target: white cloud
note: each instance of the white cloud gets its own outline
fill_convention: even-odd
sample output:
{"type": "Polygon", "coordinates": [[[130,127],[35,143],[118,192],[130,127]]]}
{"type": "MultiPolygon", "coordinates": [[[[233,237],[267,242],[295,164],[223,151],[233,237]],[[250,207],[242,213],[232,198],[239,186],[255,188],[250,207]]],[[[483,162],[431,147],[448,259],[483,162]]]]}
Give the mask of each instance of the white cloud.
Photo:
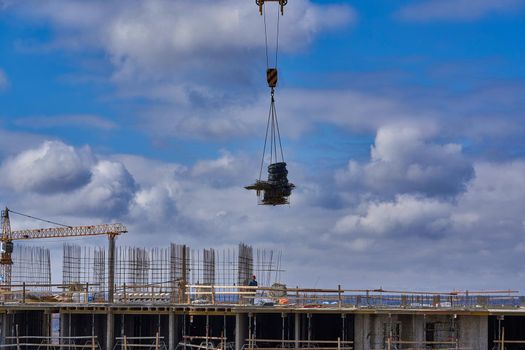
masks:
{"type": "Polygon", "coordinates": [[[476,230],[481,230],[491,239],[499,239],[519,236],[525,232],[521,218],[525,201],[525,184],[522,179],[525,172],[525,161],[520,160],[505,162],[480,162],[475,165],[476,178],[468,184],[467,190],[458,200],[458,208],[460,208],[455,215],[457,225],[464,229],[461,231],[476,234],[476,230]]]}
{"type": "Polygon", "coordinates": [[[7,89],[9,85],[9,80],[5,72],[1,69],[0,70],[0,91],[7,89]]]}
{"type": "Polygon", "coordinates": [[[92,169],[92,177],[90,182],[75,193],[71,197],[63,198],[66,203],[71,202],[69,209],[72,212],[78,211],[87,213],[109,217],[119,217],[128,212],[130,203],[133,199],[137,189],[134,179],[123,164],[105,160],[101,160],[92,169]]]}
{"type": "MultiPolygon", "coordinates": [[[[75,148],[58,141],[46,141],[36,148],[26,150],[4,161],[1,167],[4,178],[3,186],[4,191],[17,193],[15,194],[30,203],[35,202],[42,211],[55,215],[65,214],[78,216],[93,215],[99,215],[103,217],[110,217],[121,216],[128,212],[129,204],[133,199],[137,188],[133,178],[121,163],[107,160],[98,160],[92,153],[89,147],[75,148]]],[[[22,201],[23,208],[29,204],[22,201]]]]}
{"type": "Polygon", "coordinates": [[[441,20],[464,21],[476,20],[491,14],[498,13],[511,13],[516,10],[524,7],[525,3],[521,0],[477,0],[473,1],[469,0],[426,0],[408,5],[404,7],[396,14],[399,19],[410,21],[421,22],[441,20]]]}
{"type": "MultiPolygon", "coordinates": [[[[372,132],[393,119],[400,123],[409,123],[419,127],[420,125],[433,124],[434,115],[423,110],[410,108],[394,98],[370,95],[353,90],[338,90],[296,89],[285,88],[277,90],[276,105],[282,136],[297,138],[313,130],[318,123],[327,123],[339,126],[355,132],[372,132]]],[[[163,106],[147,109],[141,117],[141,125],[157,136],[175,136],[206,139],[218,138],[244,137],[264,134],[270,101],[267,92],[249,98],[243,103],[228,101],[212,106],[178,106],[167,103],[163,106]]]]}
{"type": "Polygon", "coordinates": [[[57,141],[46,141],[39,147],[35,149],[29,149],[5,161],[1,168],[6,184],[13,187],[17,192],[30,191],[40,193],[50,193],[66,191],[80,187],[88,183],[91,177],[91,167],[94,162],[94,159],[89,148],[77,150],[72,147],[57,141]]]}
{"type": "MultiPolygon", "coordinates": [[[[258,119],[248,113],[254,110],[267,110],[267,93],[261,105],[259,92],[264,85],[265,58],[263,20],[255,3],[230,0],[219,1],[183,2],[163,0],[142,1],[134,0],[125,3],[118,1],[102,1],[54,0],[45,2],[34,1],[15,3],[10,8],[22,18],[48,22],[55,30],[51,47],[72,50],[102,50],[112,72],[112,82],[117,86],[116,93],[121,98],[144,98],[155,101],[154,108],[141,106],[136,112],[143,116],[144,125],[156,136],[179,135],[207,138],[211,137],[226,138],[233,134],[253,135],[253,122],[258,119]],[[247,101],[244,105],[238,101],[247,101]]],[[[315,4],[307,0],[298,0],[287,4],[285,15],[280,17],[280,32],[279,47],[281,52],[296,52],[306,49],[321,33],[355,23],[356,14],[349,5],[315,4]]],[[[277,6],[273,3],[267,3],[268,28],[276,29],[277,6]]],[[[271,45],[274,33],[269,33],[271,45]]]]}
{"type": "Polygon", "coordinates": [[[451,209],[451,204],[439,200],[409,195],[401,195],[391,202],[373,202],[369,204],[365,215],[353,215],[345,216],[337,222],[335,228],[336,232],[349,234],[356,233],[363,235],[369,234],[373,235],[406,236],[420,236],[430,238],[440,237],[447,228],[451,209]]]}
{"type": "Polygon", "coordinates": [[[389,196],[398,193],[418,193],[433,196],[445,196],[454,195],[464,190],[467,182],[473,175],[473,169],[471,163],[462,153],[462,145],[450,143],[441,145],[431,140],[437,136],[438,128],[431,126],[416,127],[412,125],[393,125],[379,128],[374,144],[371,148],[371,160],[363,164],[350,160],[346,169],[339,171],[335,176],[341,188],[351,191],[370,191],[382,197],[389,196]]]}
{"type": "MultiPolygon", "coordinates": [[[[320,276],[319,287],[330,287],[340,283],[347,287],[364,288],[383,286],[414,289],[423,286],[427,289],[438,288],[520,288],[522,283],[516,280],[513,268],[525,245],[525,229],[522,216],[525,191],[522,175],[525,171],[525,161],[501,163],[474,162],[475,175],[468,181],[464,191],[457,194],[454,198],[421,194],[403,193],[403,187],[391,198],[370,197],[364,190],[356,204],[347,202],[336,208],[319,206],[316,199],[320,191],[336,197],[340,189],[329,183],[321,184],[308,179],[307,167],[296,166],[295,176],[301,179],[299,188],[292,196],[292,205],[277,208],[257,206],[254,194],[243,189],[242,175],[236,178],[234,172],[252,168],[252,160],[238,154],[224,152],[215,159],[201,160],[187,166],[129,155],[96,155],[94,161],[88,162],[91,176],[88,182],[66,192],[47,193],[0,188],[0,194],[13,209],[70,224],[106,221],[122,221],[131,231],[119,240],[119,244],[164,246],[170,241],[182,242],[194,248],[232,246],[241,240],[258,247],[284,248],[284,266],[287,270],[286,281],[292,285],[312,286],[320,276]],[[492,276],[490,280],[473,278],[482,273],[492,276]]],[[[402,145],[398,151],[375,145],[382,161],[398,161],[412,155],[412,148],[402,145]]],[[[435,145],[428,141],[437,135],[437,129],[431,128],[424,130],[402,130],[398,133],[408,140],[424,140],[432,150],[435,145]]],[[[71,154],[72,150],[63,145],[54,149],[55,153],[71,154]]],[[[41,146],[23,152],[11,160],[39,150],[41,146]]],[[[73,147],[73,154],[81,152],[73,147]]]]}
{"type": "Polygon", "coordinates": [[[105,118],[95,115],[80,114],[78,115],[43,116],[35,117],[29,117],[19,118],[14,121],[14,125],[35,129],[41,129],[61,127],[84,127],[105,130],[113,130],[118,126],[113,122],[105,118]]]}
{"type": "MultiPolygon", "coordinates": [[[[209,82],[210,78],[222,86],[226,80],[229,85],[251,74],[256,57],[262,63],[264,39],[262,31],[263,25],[256,6],[252,3],[232,1],[176,2],[164,0],[119,2],[115,1],[72,1],[56,0],[43,3],[38,0],[15,8],[22,15],[48,21],[59,29],[58,44],[69,46],[85,45],[99,47],[107,52],[115,69],[115,81],[135,83],[152,79],[156,81],[170,79],[180,86],[198,86],[204,81],[209,82]]],[[[288,4],[285,16],[281,20],[281,50],[295,51],[304,48],[321,31],[342,26],[354,21],[355,14],[349,6],[339,5],[315,5],[306,0],[299,0],[288,4]]],[[[276,11],[277,7],[267,4],[269,8],[276,11]]],[[[268,21],[274,20],[274,16],[268,16],[268,21]]]]}
{"type": "Polygon", "coordinates": [[[344,207],[347,214],[343,215],[334,223],[333,230],[322,236],[323,248],[333,250],[330,255],[341,264],[348,263],[352,268],[353,281],[358,280],[404,288],[442,288],[449,289],[460,287],[492,289],[497,288],[512,288],[523,289],[523,284],[514,278],[520,269],[515,266],[515,261],[519,261],[522,248],[525,244],[525,228],[521,219],[525,197],[525,185],[521,179],[525,169],[525,160],[501,163],[475,163],[475,177],[469,181],[465,192],[458,195],[456,199],[442,198],[431,198],[419,195],[399,194],[392,200],[371,200],[363,198],[358,207],[344,207]],[[490,281],[474,278],[480,274],[491,276],[490,281]],[[352,256],[345,255],[345,251],[352,251],[352,256]],[[389,271],[397,271],[393,277],[389,271]],[[353,272],[362,270],[364,274],[353,272]]]}

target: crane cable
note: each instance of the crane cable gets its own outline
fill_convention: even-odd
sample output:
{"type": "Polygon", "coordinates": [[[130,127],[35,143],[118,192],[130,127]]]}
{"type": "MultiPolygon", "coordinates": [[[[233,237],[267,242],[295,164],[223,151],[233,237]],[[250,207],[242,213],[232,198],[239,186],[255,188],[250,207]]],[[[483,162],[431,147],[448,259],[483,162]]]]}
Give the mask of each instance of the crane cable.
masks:
{"type": "MultiPolygon", "coordinates": [[[[267,145],[269,140],[269,146],[270,164],[272,164],[273,160],[278,161],[277,144],[278,143],[280,149],[281,161],[284,162],[284,155],[281,141],[279,125],[275,105],[275,86],[271,86],[269,81],[269,83],[271,90],[271,99],[267,122],[264,145],[260,166],[259,181],[262,179],[262,172],[267,145]]],[[[264,7],[263,12],[263,16],[265,39],[265,51],[266,57],[267,75],[270,70],[268,43],[268,33],[266,17],[266,8],[264,7]]],[[[280,19],[279,11],[277,11],[276,45],[275,52],[275,71],[277,75],[277,69],[279,45],[280,19]]]]}
{"type": "Polygon", "coordinates": [[[44,222],[52,224],[59,226],[67,227],[68,228],[72,228],[72,226],[63,224],[48,220],[44,219],[43,219],[26,214],[20,213],[9,209],[8,211],[11,213],[15,214],[29,218],[44,222]]]}
{"type": "MultiPolygon", "coordinates": [[[[268,70],[270,68],[269,61],[268,39],[268,34],[266,16],[266,8],[264,8],[263,13],[264,30],[265,36],[265,42],[266,64],[268,70]]],[[[278,57],[279,45],[280,23],[280,17],[279,12],[277,12],[276,39],[275,60],[275,67],[277,70],[278,57]]]]}
{"type": "Polygon", "coordinates": [[[281,157],[281,161],[284,162],[284,156],[280,134],[280,131],[275,106],[274,92],[272,88],[271,97],[270,110],[269,110],[263,150],[260,166],[259,181],[262,177],[262,171],[264,163],[264,158],[266,154],[266,150],[269,138],[269,146],[270,164],[272,164],[273,160],[278,161],[277,146],[278,142],[281,157]],[[268,137],[269,131],[270,133],[270,137],[268,137]]]}

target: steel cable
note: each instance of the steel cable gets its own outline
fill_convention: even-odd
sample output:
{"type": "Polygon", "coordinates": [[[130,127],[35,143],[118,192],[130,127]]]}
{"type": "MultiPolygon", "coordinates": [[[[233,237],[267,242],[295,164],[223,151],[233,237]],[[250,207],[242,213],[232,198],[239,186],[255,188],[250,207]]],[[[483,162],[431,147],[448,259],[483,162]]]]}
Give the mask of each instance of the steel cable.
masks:
{"type": "Polygon", "coordinates": [[[48,220],[43,219],[26,214],[20,213],[9,209],[9,212],[22,216],[33,219],[48,223],[56,225],[65,227],[72,228],[72,226],[59,223],[48,220]]]}

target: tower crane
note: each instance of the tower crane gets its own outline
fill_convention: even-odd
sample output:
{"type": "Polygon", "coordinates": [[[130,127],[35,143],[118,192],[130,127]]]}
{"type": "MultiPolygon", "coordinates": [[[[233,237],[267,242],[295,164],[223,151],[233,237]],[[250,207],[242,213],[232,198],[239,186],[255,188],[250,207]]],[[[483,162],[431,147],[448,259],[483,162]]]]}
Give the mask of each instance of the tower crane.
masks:
{"type": "Polygon", "coordinates": [[[10,289],[11,281],[11,274],[13,261],[12,256],[14,246],[12,241],[19,240],[54,238],[61,238],[90,236],[107,235],[109,240],[108,249],[109,253],[108,260],[109,269],[108,274],[108,302],[113,303],[115,264],[115,240],[118,235],[127,232],[127,228],[123,225],[119,223],[83,226],[69,226],[48,228],[36,229],[28,229],[12,231],[9,216],[9,212],[16,213],[6,208],[1,211],[2,229],[0,256],[0,272],[3,277],[3,284],[10,289]]]}

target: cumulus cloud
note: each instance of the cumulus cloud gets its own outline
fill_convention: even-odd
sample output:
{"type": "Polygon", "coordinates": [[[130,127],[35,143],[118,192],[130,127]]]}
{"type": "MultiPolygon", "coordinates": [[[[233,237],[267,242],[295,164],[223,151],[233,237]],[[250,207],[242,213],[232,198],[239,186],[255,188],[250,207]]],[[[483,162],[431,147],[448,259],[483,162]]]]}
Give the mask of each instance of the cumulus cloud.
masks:
{"type": "MultiPolygon", "coordinates": [[[[419,193],[403,192],[404,181],[396,194],[386,198],[366,195],[371,189],[364,188],[358,203],[345,202],[338,208],[318,206],[316,197],[321,190],[335,197],[341,189],[328,184],[321,189],[306,167],[297,166],[294,175],[300,178],[300,186],[292,196],[292,206],[278,208],[257,206],[254,194],[243,189],[243,182],[228,170],[242,171],[252,167],[251,159],[226,151],[214,159],[203,159],[187,166],[130,155],[94,155],[88,163],[91,176],[88,182],[66,192],[45,193],[32,190],[17,191],[14,187],[0,187],[2,198],[13,201],[13,207],[48,218],[75,224],[113,220],[122,221],[131,231],[122,239],[127,244],[155,246],[166,245],[168,241],[182,242],[196,248],[230,246],[242,240],[256,246],[279,248],[285,246],[283,263],[287,270],[286,281],[291,284],[313,286],[320,275],[318,286],[331,287],[336,282],[348,286],[370,288],[382,285],[394,288],[471,288],[520,287],[507,282],[515,280],[514,262],[521,257],[525,243],[525,229],[522,216],[525,191],[522,175],[525,171],[525,161],[501,162],[473,162],[473,174],[462,191],[451,197],[419,193]],[[491,275],[490,279],[465,279],[481,273],[491,275]],[[392,275],[384,271],[398,271],[392,275]],[[440,271],[448,271],[445,277],[440,271]]],[[[398,126],[399,138],[421,142],[429,148],[427,157],[436,146],[439,154],[446,154],[445,145],[430,141],[437,137],[439,129],[405,130],[398,126]]],[[[375,146],[382,162],[395,162],[412,157],[412,148],[405,145],[393,152],[388,146],[384,151],[376,142],[375,146]]],[[[75,154],[84,150],[62,144],[54,149],[55,153],[75,154]]],[[[5,162],[3,166],[16,158],[46,148],[42,145],[23,152],[5,162]]],[[[387,129],[385,140],[389,138],[394,129],[387,129]]]]}
{"type": "Polygon", "coordinates": [[[458,200],[458,210],[454,215],[455,224],[461,232],[467,232],[475,235],[477,229],[483,232],[491,239],[499,241],[516,238],[523,233],[525,229],[520,218],[525,197],[525,184],[522,180],[525,173],[525,160],[514,160],[506,162],[480,162],[475,165],[476,180],[469,182],[466,192],[458,200]]]}
{"type": "Polygon", "coordinates": [[[39,203],[48,211],[61,214],[78,215],[99,215],[103,217],[121,216],[128,212],[129,204],[134,198],[137,186],[133,178],[122,163],[106,160],[100,160],[95,157],[89,147],[77,148],[58,141],[46,141],[38,147],[26,150],[5,160],[2,165],[1,170],[5,177],[3,184],[4,190],[12,190],[22,197],[39,203]]]}
{"type": "Polygon", "coordinates": [[[346,169],[339,171],[336,175],[336,179],[340,186],[350,191],[371,191],[380,196],[390,196],[400,193],[417,193],[432,196],[447,196],[454,195],[464,190],[467,182],[473,177],[473,168],[471,162],[462,154],[462,145],[452,143],[440,144],[432,140],[437,137],[438,130],[434,127],[416,127],[409,125],[393,125],[379,128],[374,144],[371,148],[371,160],[363,164],[350,159],[346,169]]]}
{"type": "Polygon", "coordinates": [[[7,185],[12,187],[19,192],[24,191],[30,191],[38,193],[51,193],[68,191],[82,186],[88,183],[91,177],[91,167],[94,163],[94,159],[90,149],[86,148],[78,150],[61,142],[55,141],[46,141],[39,147],[35,149],[29,149],[5,161],[1,168],[7,185]]]}
{"type": "Polygon", "coordinates": [[[71,197],[73,202],[71,210],[85,212],[90,214],[119,217],[128,212],[129,206],[135,195],[137,187],[133,178],[123,164],[104,160],[97,163],[92,169],[92,177],[90,182],[71,197]]]}
{"type": "MultiPolygon", "coordinates": [[[[525,202],[525,185],[521,179],[525,168],[525,162],[521,160],[509,162],[480,162],[474,164],[475,174],[468,184],[465,191],[457,195],[457,199],[427,197],[423,195],[399,194],[393,199],[363,199],[357,207],[346,206],[343,210],[348,212],[336,220],[332,231],[327,231],[321,238],[324,246],[334,250],[333,257],[346,256],[344,250],[352,251],[351,265],[355,270],[365,269],[366,274],[351,273],[357,277],[404,288],[407,283],[425,288],[452,288],[466,285],[493,290],[497,286],[523,288],[513,277],[518,273],[523,275],[513,264],[518,260],[525,242],[521,211],[525,202]],[[477,273],[491,276],[490,282],[480,281],[474,277],[477,273]],[[410,283],[410,278],[415,278],[421,282],[410,283]],[[338,249],[331,242],[341,242],[338,249]],[[385,271],[396,271],[393,277],[385,271]],[[445,277],[441,274],[443,270],[448,271],[445,277]]],[[[341,258],[339,263],[344,264],[345,260],[341,258]]]]}
{"type": "Polygon", "coordinates": [[[394,201],[388,202],[372,202],[367,206],[365,215],[349,215],[338,220],[335,226],[335,231],[339,233],[343,233],[374,236],[387,235],[393,237],[400,236],[404,237],[411,236],[421,236],[429,238],[440,238],[448,228],[450,219],[451,209],[450,203],[440,201],[436,199],[432,199],[410,195],[398,195],[394,201]]]}
{"type": "Polygon", "coordinates": [[[525,6],[523,0],[478,0],[474,1],[466,0],[426,0],[421,2],[417,2],[406,6],[400,9],[396,14],[398,18],[409,21],[420,22],[442,20],[463,21],[476,20],[494,13],[510,13],[525,6]]]}
{"type": "Polygon", "coordinates": [[[193,179],[214,187],[225,187],[238,185],[251,180],[257,172],[258,166],[258,160],[239,155],[234,156],[232,153],[224,151],[217,159],[198,160],[191,169],[190,175],[193,179]]]}

